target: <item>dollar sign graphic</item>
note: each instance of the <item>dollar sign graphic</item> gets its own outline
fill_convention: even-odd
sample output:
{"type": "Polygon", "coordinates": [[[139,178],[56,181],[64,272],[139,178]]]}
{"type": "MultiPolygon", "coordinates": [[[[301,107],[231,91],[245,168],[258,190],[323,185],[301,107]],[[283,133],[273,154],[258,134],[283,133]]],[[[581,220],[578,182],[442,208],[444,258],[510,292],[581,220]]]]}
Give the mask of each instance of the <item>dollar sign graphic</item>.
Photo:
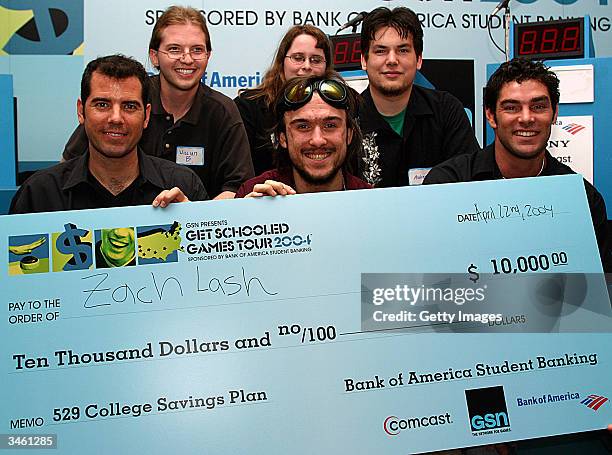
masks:
{"type": "Polygon", "coordinates": [[[479,277],[479,273],[477,272],[476,271],[478,267],[472,263],[468,268],[468,272],[470,275],[469,279],[475,283],[478,281],[479,277]]]}
{"type": "Polygon", "coordinates": [[[63,267],[64,271],[77,270],[81,270],[88,269],[93,264],[92,250],[91,243],[82,243],[80,237],[87,235],[88,231],[77,228],[77,226],[71,223],[64,224],[65,231],[59,235],[56,241],[56,247],[59,252],[68,255],[72,255],[72,257],[63,267]]]}

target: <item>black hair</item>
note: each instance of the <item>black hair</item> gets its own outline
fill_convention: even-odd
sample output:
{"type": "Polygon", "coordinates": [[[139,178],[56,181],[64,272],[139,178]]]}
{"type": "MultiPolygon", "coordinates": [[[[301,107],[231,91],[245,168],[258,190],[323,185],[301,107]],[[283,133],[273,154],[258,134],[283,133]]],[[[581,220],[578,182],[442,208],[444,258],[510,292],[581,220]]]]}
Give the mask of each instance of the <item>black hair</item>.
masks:
{"type": "Polygon", "coordinates": [[[546,85],[554,113],[560,100],[559,84],[559,80],[556,74],[552,71],[540,61],[534,61],[524,58],[515,58],[507,62],[504,62],[492,75],[489,79],[485,88],[484,99],[485,108],[494,113],[502,86],[507,83],[514,82],[521,83],[527,80],[534,80],[546,85]]]}
{"type": "Polygon", "coordinates": [[[139,79],[142,88],[141,92],[143,105],[143,109],[149,101],[149,78],[146,71],[141,63],[129,57],[120,54],[116,54],[97,58],[88,63],[83,74],[81,82],[81,92],[80,97],[83,104],[84,105],[91,92],[91,80],[95,72],[111,78],[120,80],[135,77],[139,79]]]}
{"type": "Polygon", "coordinates": [[[416,14],[411,9],[404,7],[397,7],[392,10],[386,7],[380,7],[371,11],[365,18],[362,24],[361,35],[361,51],[366,61],[369,53],[370,42],[375,39],[375,35],[378,30],[383,27],[391,27],[396,30],[403,40],[410,36],[412,37],[415,53],[417,57],[422,56],[423,48],[423,30],[420,22],[416,14]]]}

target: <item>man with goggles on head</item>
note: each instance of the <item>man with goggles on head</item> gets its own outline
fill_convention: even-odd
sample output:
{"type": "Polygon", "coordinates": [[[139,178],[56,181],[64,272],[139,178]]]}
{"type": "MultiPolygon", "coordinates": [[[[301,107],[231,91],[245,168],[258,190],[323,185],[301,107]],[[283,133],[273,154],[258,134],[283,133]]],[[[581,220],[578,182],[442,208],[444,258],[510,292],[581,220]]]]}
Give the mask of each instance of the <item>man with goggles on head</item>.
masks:
{"type": "Polygon", "coordinates": [[[284,195],[299,193],[361,189],[371,188],[369,184],[349,173],[348,169],[349,157],[359,152],[361,144],[361,134],[355,119],[356,99],[345,84],[335,77],[335,72],[321,76],[299,77],[287,81],[276,100],[275,110],[276,124],[274,131],[277,140],[276,169],[268,171],[244,183],[237,193],[235,197],[252,197],[284,195]]]}

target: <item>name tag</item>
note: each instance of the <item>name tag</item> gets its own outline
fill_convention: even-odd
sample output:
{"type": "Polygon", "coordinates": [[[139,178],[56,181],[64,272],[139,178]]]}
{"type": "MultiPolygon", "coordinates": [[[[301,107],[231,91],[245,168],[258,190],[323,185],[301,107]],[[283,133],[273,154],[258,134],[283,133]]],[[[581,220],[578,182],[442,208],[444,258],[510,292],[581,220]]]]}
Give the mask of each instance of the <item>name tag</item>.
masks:
{"type": "Polygon", "coordinates": [[[413,168],[408,170],[409,184],[411,186],[421,185],[431,168],[413,168]]]}
{"type": "Polygon", "coordinates": [[[195,166],[200,166],[204,165],[204,147],[196,147],[178,146],[176,149],[176,164],[195,166]]]}

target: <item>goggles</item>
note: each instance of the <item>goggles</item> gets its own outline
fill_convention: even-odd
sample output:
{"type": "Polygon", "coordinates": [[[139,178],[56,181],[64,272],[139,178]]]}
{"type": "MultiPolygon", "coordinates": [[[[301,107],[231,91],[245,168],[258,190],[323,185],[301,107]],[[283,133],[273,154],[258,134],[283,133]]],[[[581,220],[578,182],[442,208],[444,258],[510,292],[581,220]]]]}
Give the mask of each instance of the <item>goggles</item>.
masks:
{"type": "Polygon", "coordinates": [[[346,86],[341,82],[331,79],[322,79],[324,80],[304,81],[289,86],[285,91],[281,100],[280,106],[284,111],[288,110],[292,111],[300,108],[306,104],[311,100],[316,91],[325,102],[336,108],[343,109],[348,109],[348,95],[346,86]]]}

